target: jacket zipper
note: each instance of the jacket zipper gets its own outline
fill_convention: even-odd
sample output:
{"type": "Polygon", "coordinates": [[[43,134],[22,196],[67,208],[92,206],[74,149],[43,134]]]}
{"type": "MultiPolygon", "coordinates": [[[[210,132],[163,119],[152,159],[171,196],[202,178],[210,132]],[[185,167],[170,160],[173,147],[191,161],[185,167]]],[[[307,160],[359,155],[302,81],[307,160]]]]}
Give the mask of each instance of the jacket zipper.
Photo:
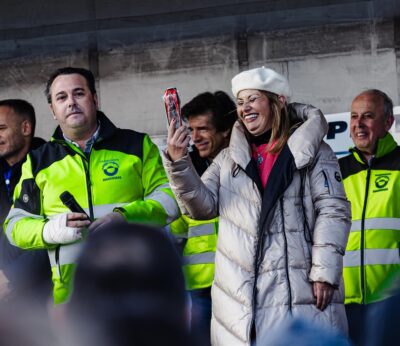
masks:
{"type": "Polygon", "coordinates": [[[82,162],[85,173],[86,186],[88,194],[88,199],[89,215],[90,219],[94,221],[94,215],[92,199],[91,183],[90,178],[90,159],[91,153],[93,149],[94,143],[93,145],[90,153],[88,156],[83,152],[72,146],[72,150],[81,157],[82,162]]]}
{"type": "MultiPolygon", "coordinates": [[[[257,283],[259,274],[259,270],[262,260],[262,251],[265,239],[264,225],[269,223],[267,219],[266,221],[260,228],[260,238],[257,244],[256,254],[255,267],[254,271],[255,273],[253,289],[252,294],[252,318],[250,326],[250,340],[252,340],[253,334],[253,330],[255,334],[255,324],[257,293],[257,283]]],[[[273,213],[274,209],[273,207],[270,211],[269,217],[273,213]]],[[[278,198],[281,199],[283,195],[278,198]]],[[[290,298],[291,301],[291,295],[290,298]]]]}
{"type": "Polygon", "coordinates": [[[86,160],[87,163],[87,167],[85,164],[85,162],[83,162],[84,167],[85,171],[86,185],[88,193],[88,199],[89,213],[90,219],[94,221],[94,215],[92,197],[91,185],[90,176],[90,154],[89,157],[86,159],[86,157],[82,157],[82,160],[86,160]]]}
{"type": "Polygon", "coordinates": [[[290,315],[292,315],[292,299],[291,286],[289,274],[288,253],[287,239],[285,229],[284,223],[283,204],[283,200],[284,199],[280,198],[280,210],[282,221],[282,227],[284,239],[285,259],[285,268],[287,280],[288,288],[288,307],[290,315]]]}
{"type": "Polygon", "coordinates": [[[324,186],[328,189],[328,193],[330,194],[329,180],[327,174],[323,169],[322,172],[324,176],[325,182],[324,186]]]}
{"type": "Polygon", "coordinates": [[[366,182],[366,186],[364,203],[362,212],[361,225],[360,253],[361,259],[360,257],[361,263],[360,270],[361,282],[361,286],[362,304],[365,304],[365,281],[364,260],[364,256],[365,234],[365,218],[367,202],[369,189],[370,178],[371,172],[371,167],[369,163],[368,166],[366,182]]]}
{"type": "Polygon", "coordinates": [[[257,292],[257,284],[259,272],[259,268],[262,260],[261,259],[261,254],[263,246],[265,235],[264,236],[265,233],[262,226],[261,231],[261,233],[260,238],[257,244],[256,256],[255,267],[255,273],[253,289],[252,294],[252,318],[250,326],[250,341],[251,339],[252,341],[255,336],[255,324],[256,308],[256,304],[257,298],[256,300],[257,292]]]}

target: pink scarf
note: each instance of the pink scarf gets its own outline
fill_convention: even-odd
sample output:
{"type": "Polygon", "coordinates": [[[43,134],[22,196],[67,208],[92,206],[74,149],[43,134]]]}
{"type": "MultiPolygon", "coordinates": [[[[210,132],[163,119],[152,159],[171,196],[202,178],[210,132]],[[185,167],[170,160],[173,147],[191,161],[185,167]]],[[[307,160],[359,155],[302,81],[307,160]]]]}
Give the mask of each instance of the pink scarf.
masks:
{"type": "MultiPolygon", "coordinates": [[[[252,144],[252,156],[255,161],[257,165],[263,188],[266,186],[269,176],[274,165],[279,155],[279,152],[274,154],[266,151],[268,144],[263,144],[257,147],[255,144],[252,144]]],[[[272,143],[272,148],[273,148],[276,142],[272,143]]]]}

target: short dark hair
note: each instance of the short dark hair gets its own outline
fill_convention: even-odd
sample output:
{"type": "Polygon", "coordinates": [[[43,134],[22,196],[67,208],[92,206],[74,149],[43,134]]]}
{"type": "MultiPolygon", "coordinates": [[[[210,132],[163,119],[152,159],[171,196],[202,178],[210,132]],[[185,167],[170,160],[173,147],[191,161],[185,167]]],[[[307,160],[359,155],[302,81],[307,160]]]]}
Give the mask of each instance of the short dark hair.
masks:
{"type": "Polygon", "coordinates": [[[391,99],[387,94],[382,91],[378,89],[369,89],[365,91],[361,94],[371,94],[382,99],[383,103],[383,108],[385,117],[388,118],[392,116],[393,116],[393,103],[391,99]]]}
{"type": "Polygon", "coordinates": [[[63,75],[78,74],[82,76],[86,79],[89,89],[90,90],[92,94],[96,94],[95,81],[95,79],[93,73],[89,70],[84,68],[72,67],[64,67],[54,71],[50,76],[47,82],[45,90],[45,93],[48,103],[51,104],[51,97],[50,90],[51,86],[54,81],[58,76],[63,75]]]}
{"type": "Polygon", "coordinates": [[[226,93],[222,91],[217,91],[213,93],[207,91],[196,96],[182,107],[182,116],[187,119],[208,113],[211,113],[211,122],[218,132],[223,132],[232,129],[237,117],[236,114],[236,105],[226,93]]]}
{"type": "Polygon", "coordinates": [[[25,100],[19,99],[6,99],[4,100],[0,100],[0,106],[6,106],[12,109],[20,118],[24,120],[28,120],[31,123],[32,127],[32,138],[34,135],[36,123],[36,119],[34,107],[33,108],[32,104],[25,100]]]}

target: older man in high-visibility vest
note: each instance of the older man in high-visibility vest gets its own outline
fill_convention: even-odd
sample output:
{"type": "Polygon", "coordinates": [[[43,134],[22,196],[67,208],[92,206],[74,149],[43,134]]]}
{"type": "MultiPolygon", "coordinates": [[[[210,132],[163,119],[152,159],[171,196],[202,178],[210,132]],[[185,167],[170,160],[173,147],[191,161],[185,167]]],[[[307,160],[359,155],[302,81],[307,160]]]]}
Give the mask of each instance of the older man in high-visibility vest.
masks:
{"type": "Polygon", "coordinates": [[[393,283],[400,274],[400,255],[399,251],[400,239],[400,148],[388,131],[391,127],[394,121],[392,101],[383,91],[373,89],[362,92],[353,100],[351,108],[350,133],[355,146],[349,155],[339,160],[347,196],[351,202],[352,210],[352,226],[344,260],[345,302],[349,325],[349,335],[356,344],[363,344],[362,338],[365,333],[364,326],[365,319],[369,310],[391,296],[394,289],[393,283]]]}

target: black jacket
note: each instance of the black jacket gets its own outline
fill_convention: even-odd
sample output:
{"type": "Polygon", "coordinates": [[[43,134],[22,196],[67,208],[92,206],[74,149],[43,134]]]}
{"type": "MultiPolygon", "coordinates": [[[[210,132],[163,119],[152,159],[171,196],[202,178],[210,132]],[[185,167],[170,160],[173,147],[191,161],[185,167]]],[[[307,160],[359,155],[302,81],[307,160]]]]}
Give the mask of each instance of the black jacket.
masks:
{"type": "MultiPolygon", "coordinates": [[[[17,295],[32,296],[38,294],[44,297],[50,292],[51,276],[48,256],[46,251],[42,250],[28,251],[18,248],[10,244],[3,230],[3,224],[13,203],[12,199],[14,190],[21,176],[21,169],[24,162],[25,158],[10,168],[5,159],[0,158],[0,219],[1,223],[0,244],[0,268],[3,272],[9,281],[9,286],[13,292],[13,296],[17,295]],[[6,172],[11,169],[9,188],[6,185],[6,172]]],[[[34,150],[46,142],[43,139],[34,137],[32,141],[30,150],[34,150]]]]}
{"type": "Polygon", "coordinates": [[[198,149],[193,145],[191,146],[192,150],[189,154],[193,164],[199,176],[203,176],[201,175],[205,172],[209,165],[209,162],[205,159],[200,156],[199,153],[198,149]]]}

